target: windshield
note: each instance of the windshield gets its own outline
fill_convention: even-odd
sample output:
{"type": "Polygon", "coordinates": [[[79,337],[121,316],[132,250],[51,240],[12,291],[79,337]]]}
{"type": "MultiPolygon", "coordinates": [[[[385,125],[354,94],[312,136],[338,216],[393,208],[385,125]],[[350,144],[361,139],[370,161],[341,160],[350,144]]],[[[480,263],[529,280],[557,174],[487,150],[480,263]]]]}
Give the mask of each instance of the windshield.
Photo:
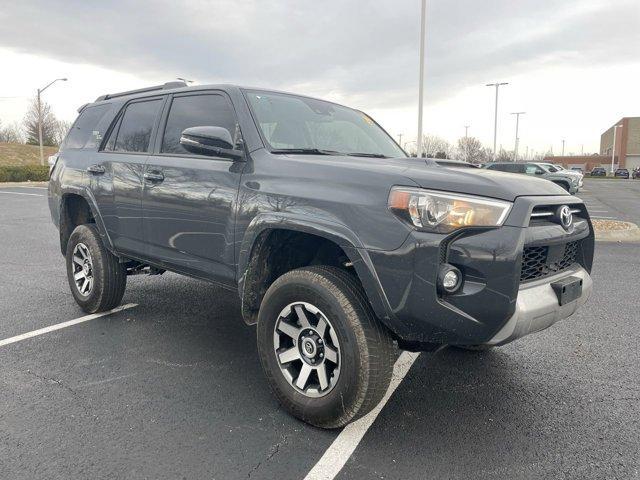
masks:
{"type": "Polygon", "coordinates": [[[250,107],[263,136],[272,152],[283,152],[318,154],[343,154],[357,156],[386,157],[406,157],[405,153],[382,128],[364,113],[342,106],[324,101],[287,94],[259,91],[245,91],[250,107]]]}

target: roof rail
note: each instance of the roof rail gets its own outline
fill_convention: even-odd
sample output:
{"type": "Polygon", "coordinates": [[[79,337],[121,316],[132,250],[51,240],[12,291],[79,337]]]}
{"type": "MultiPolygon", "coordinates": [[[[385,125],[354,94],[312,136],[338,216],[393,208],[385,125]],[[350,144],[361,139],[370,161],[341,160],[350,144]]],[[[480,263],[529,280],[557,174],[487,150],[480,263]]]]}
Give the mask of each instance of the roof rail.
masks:
{"type": "Polygon", "coordinates": [[[182,81],[174,81],[170,82],[167,82],[161,85],[154,86],[145,88],[110,94],[106,94],[99,97],[95,100],[96,102],[113,98],[148,92],[163,90],[173,89],[178,88],[187,87],[186,83],[182,81]]]}

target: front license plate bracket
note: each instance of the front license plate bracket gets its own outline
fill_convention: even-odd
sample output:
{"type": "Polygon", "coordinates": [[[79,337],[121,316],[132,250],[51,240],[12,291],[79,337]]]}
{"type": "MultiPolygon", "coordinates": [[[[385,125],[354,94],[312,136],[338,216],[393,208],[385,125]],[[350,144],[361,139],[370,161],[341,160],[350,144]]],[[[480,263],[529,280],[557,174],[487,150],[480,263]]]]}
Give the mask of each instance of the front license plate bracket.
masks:
{"type": "Polygon", "coordinates": [[[558,281],[551,283],[551,286],[557,295],[559,304],[561,306],[576,300],[582,295],[582,290],[583,282],[582,278],[574,276],[569,276],[558,281]]]}

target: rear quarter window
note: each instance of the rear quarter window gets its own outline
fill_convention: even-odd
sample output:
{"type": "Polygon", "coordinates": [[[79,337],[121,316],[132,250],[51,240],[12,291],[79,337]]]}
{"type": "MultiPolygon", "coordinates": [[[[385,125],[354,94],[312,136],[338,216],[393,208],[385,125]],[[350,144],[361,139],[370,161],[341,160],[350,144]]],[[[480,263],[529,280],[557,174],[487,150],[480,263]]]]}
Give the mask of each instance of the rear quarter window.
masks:
{"type": "Polygon", "coordinates": [[[87,149],[96,148],[102,139],[101,132],[96,128],[100,121],[109,110],[111,105],[105,104],[103,105],[89,106],[83,109],[69,131],[61,148],[64,149],[87,149]]]}

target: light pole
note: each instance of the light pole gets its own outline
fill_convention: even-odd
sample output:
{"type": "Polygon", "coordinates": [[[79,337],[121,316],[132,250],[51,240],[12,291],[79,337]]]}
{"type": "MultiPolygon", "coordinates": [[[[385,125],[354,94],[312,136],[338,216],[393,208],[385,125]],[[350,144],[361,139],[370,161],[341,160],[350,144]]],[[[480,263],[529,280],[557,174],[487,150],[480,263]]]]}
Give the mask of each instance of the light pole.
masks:
{"type": "Polygon", "coordinates": [[[615,148],[616,150],[616,133],[618,128],[622,128],[624,126],[622,125],[616,125],[615,127],[614,125],[613,138],[612,150],[611,171],[612,175],[614,172],[615,148]]]}
{"type": "Polygon", "coordinates": [[[54,80],[42,88],[37,90],[37,97],[38,119],[38,128],[39,146],[40,162],[43,167],[45,165],[44,160],[43,146],[42,133],[42,117],[41,98],[41,94],[49,87],[58,81],[67,81],[67,78],[59,78],[54,80]]]}
{"type": "Polygon", "coordinates": [[[562,152],[561,156],[564,156],[565,152],[565,139],[562,139],[562,152]]]}
{"type": "Polygon", "coordinates": [[[179,77],[178,77],[175,79],[182,81],[186,84],[189,84],[194,82],[193,80],[189,80],[185,78],[179,77]]]}
{"type": "Polygon", "coordinates": [[[499,87],[504,85],[508,85],[508,82],[503,82],[501,83],[497,82],[495,83],[486,84],[486,86],[495,86],[495,105],[494,128],[494,138],[493,157],[493,161],[497,160],[496,159],[497,133],[497,129],[498,109],[498,101],[499,87]]]}
{"type": "Polygon", "coordinates": [[[419,65],[419,97],[418,120],[417,152],[417,156],[419,159],[422,155],[422,139],[423,117],[423,99],[424,77],[424,57],[426,20],[426,0],[422,0],[421,5],[421,18],[420,41],[419,56],[420,54],[419,65]]]}
{"type": "Polygon", "coordinates": [[[401,132],[399,135],[398,133],[399,139],[399,145],[402,146],[402,139],[403,135],[401,132]]]}
{"type": "Polygon", "coordinates": [[[520,115],[523,115],[527,113],[525,112],[512,112],[511,115],[516,115],[516,126],[515,135],[514,156],[514,162],[517,162],[518,157],[519,137],[519,121],[520,115]]]}

